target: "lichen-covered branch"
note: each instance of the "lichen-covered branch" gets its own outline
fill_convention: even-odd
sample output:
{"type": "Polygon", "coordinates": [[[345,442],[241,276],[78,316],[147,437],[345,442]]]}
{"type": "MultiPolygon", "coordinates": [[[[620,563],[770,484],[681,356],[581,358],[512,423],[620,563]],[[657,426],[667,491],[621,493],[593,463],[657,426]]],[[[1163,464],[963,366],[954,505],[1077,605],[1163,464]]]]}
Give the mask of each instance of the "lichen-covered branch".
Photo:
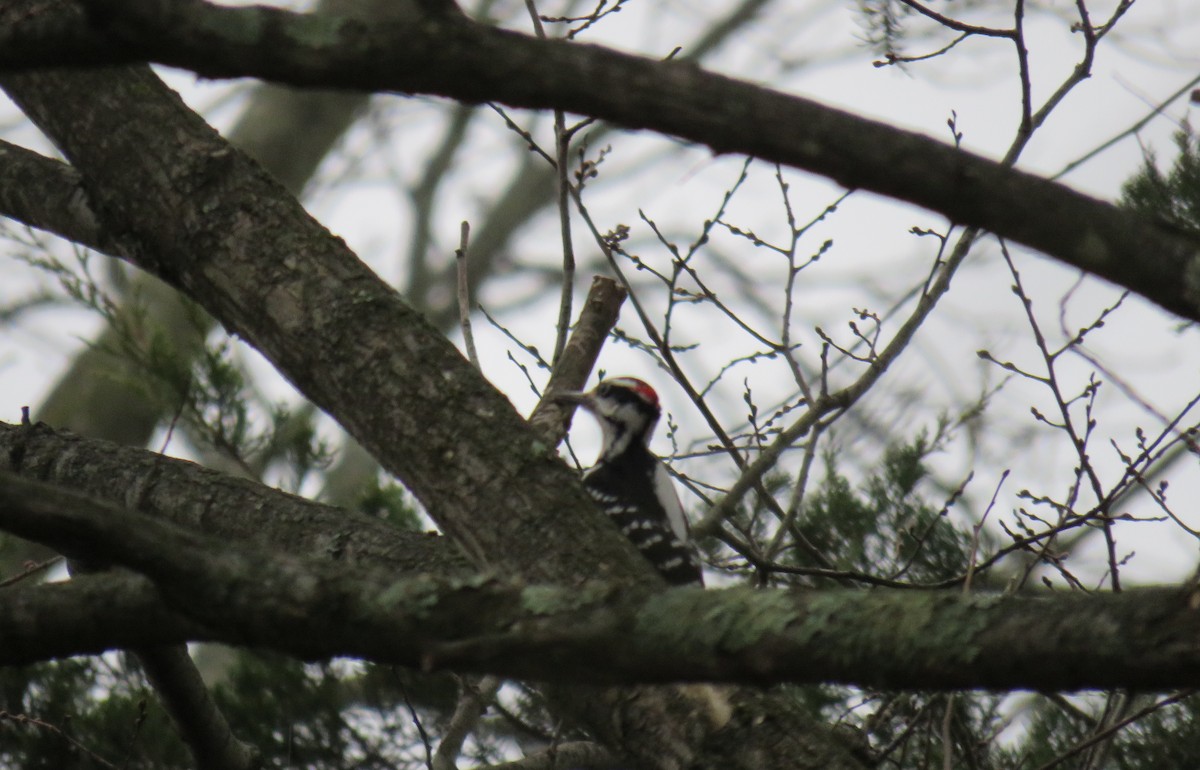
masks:
{"type": "Polygon", "coordinates": [[[683,588],[666,591],[598,583],[563,588],[488,577],[396,577],[384,571],[293,558],[228,543],[32,481],[0,474],[0,528],[74,554],[131,568],[150,578],[82,577],[70,584],[10,589],[0,595],[0,662],[18,663],[133,644],[144,632],[152,643],[198,639],[272,648],[308,659],[345,655],[421,668],[481,672],[541,681],[619,684],[691,681],[721,681],[753,684],[839,682],[877,688],[1075,689],[1101,687],[1162,688],[1200,686],[1200,602],[1194,589],[1143,589],[1114,594],[1055,593],[1012,595],[903,591],[825,591],[683,588]],[[129,617],[136,611],[163,622],[113,625],[105,616],[129,617]],[[97,599],[97,583],[110,591],[97,599]]]}

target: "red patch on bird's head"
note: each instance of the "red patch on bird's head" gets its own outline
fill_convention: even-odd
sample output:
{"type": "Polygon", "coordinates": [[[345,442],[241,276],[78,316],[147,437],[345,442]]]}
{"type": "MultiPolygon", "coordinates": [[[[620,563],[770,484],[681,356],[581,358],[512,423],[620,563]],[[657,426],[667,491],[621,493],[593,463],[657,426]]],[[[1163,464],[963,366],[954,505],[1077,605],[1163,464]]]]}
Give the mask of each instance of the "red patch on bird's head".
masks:
{"type": "Polygon", "coordinates": [[[618,377],[606,381],[610,384],[626,388],[635,392],[650,405],[657,407],[659,404],[659,399],[655,390],[647,383],[639,379],[631,377],[618,377]]]}

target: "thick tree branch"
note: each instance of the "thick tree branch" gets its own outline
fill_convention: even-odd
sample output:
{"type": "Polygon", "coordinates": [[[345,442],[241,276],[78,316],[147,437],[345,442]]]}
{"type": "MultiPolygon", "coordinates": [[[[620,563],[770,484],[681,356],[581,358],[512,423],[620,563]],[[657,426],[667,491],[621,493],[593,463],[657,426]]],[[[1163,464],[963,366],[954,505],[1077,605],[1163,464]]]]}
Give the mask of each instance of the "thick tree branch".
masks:
{"type": "Polygon", "coordinates": [[[48,158],[30,150],[5,142],[0,142],[0,213],[35,228],[41,229],[98,251],[113,254],[118,251],[112,238],[103,233],[95,215],[88,203],[80,175],[66,163],[48,158]]]}
{"type": "Polygon", "coordinates": [[[863,188],[945,214],[952,222],[978,226],[1134,290],[1175,313],[1200,321],[1200,243],[1114,206],[934,140],[775,91],[703,71],[691,63],[645,59],[594,46],[537,39],[471,22],[458,14],[422,11],[413,16],[367,24],[356,18],[297,14],[265,7],[230,8],[201,2],[86,0],[100,24],[92,27],[78,5],[0,18],[0,65],[8,68],[67,63],[86,65],[145,59],[190,69],[207,77],[254,77],[306,86],[437,94],[468,102],[493,101],[535,109],[560,109],[600,118],[631,128],[647,129],[705,144],[715,151],[746,154],[822,174],[849,188],[863,188]]]}
{"type": "Polygon", "coordinates": [[[185,644],[135,648],[134,653],[185,743],[189,746],[198,770],[249,770],[262,766],[261,755],[257,748],[240,740],[234,735],[226,718],[217,707],[192,659],[185,644]]]}
{"type": "Polygon", "coordinates": [[[184,461],[105,441],[82,437],[41,424],[23,426],[0,423],[0,469],[27,479],[43,481],[94,500],[122,507],[234,542],[249,543],[282,553],[351,564],[368,564],[396,575],[434,574],[444,576],[471,573],[470,565],[453,543],[432,533],[407,532],[379,519],[311,501],[184,461]]]}
{"type": "Polygon", "coordinates": [[[23,582],[0,590],[0,622],[4,631],[0,635],[0,665],[21,665],[60,657],[97,653],[111,649],[171,644],[193,638],[202,639],[208,632],[203,626],[172,610],[165,602],[153,582],[141,575],[121,570],[74,578],[70,581],[37,585],[23,582]]]}
{"type": "Polygon", "coordinates": [[[154,641],[197,639],[267,647],[309,659],[346,655],[422,668],[448,668],[545,681],[619,683],[721,681],[759,684],[840,682],[878,688],[1022,688],[1055,690],[1108,687],[1160,688],[1200,686],[1200,596],[1194,588],[1143,589],[1114,594],[1053,593],[1009,596],[939,592],[788,591],[738,588],[715,591],[685,588],[666,592],[592,583],[570,588],[488,579],[396,578],[386,572],[284,557],[260,549],[236,546],[42,484],[4,474],[0,476],[0,527],[20,536],[136,569],[154,581],[107,576],[78,578],[77,585],[15,588],[0,593],[0,659],[5,664],[101,650],[148,635],[154,641]],[[113,624],[105,616],[130,617],[135,610],[155,619],[154,626],[113,624]],[[96,581],[108,588],[102,600],[95,594],[96,581]]]}

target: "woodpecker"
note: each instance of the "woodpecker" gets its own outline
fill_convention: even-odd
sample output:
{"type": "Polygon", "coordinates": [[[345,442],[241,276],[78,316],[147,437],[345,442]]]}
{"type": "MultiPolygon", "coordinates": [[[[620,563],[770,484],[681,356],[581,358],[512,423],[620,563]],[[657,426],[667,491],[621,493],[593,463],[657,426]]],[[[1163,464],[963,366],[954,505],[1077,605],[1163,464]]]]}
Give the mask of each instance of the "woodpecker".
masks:
{"type": "Polygon", "coordinates": [[[631,376],[603,380],[591,392],[556,394],[555,400],[580,405],[596,418],[602,430],[602,448],[595,465],[583,475],[584,485],[592,498],[671,585],[704,584],[699,564],[689,542],[688,525],[681,505],[665,466],[647,447],[661,413],[658,396],[650,385],[631,376]]]}

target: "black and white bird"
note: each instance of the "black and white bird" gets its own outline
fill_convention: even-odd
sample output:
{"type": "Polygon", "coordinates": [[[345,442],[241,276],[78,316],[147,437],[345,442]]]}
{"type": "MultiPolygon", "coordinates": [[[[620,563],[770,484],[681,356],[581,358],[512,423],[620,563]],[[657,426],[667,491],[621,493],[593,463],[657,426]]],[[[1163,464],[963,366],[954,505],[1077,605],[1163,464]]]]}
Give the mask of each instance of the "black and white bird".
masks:
{"type": "Polygon", "coordinates": [[[602,447],[597,463],[584,474],[584,484],[591,497],[616,524],[620,530],[671,585],[703,584],[702,573],[689,539],[688,523],[668,472],[660,459],[649,450],[649,441],[661,414],[658,395],[650,385],[631,376],[603,380],[591,392],[555,394],[555,400],[581,405],[596,418],[602,430],[602,447]]]}

